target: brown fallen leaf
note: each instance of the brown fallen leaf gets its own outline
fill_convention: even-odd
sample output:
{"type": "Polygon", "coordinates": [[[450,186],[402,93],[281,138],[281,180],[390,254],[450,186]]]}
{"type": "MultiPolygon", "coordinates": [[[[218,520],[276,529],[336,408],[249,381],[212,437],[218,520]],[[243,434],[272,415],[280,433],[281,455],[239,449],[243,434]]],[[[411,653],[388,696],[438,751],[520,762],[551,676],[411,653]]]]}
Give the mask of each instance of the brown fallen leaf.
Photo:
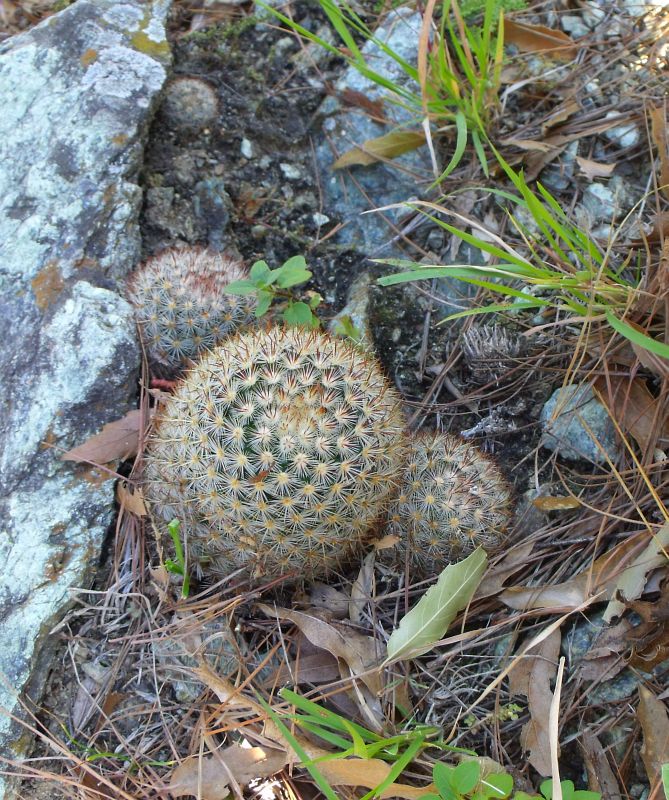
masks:
{"type": "Polygon", "coordinates": [[[339,95],[340,101],[346,105],[360,108],[366,112],[369,116],[380,121],[385,121],[384,101],[382,98],[373,100],[363,93],[346,87],[339,95]]]}
{"type": "Polygon", "coordinates": [[[271,677],[263,683],[267,687],[290,685],[294,686],[304,683],[317,685],[337,680],[340,676],[340,672],[336,658],[326,651],[320,649],[315,653],[302,656],[289,664],[284,662],[271,677]]]}
{"type": "Polygon", "coordinates": [[[350,620],[355,623],[359,623],[366,603],[370,602],[374,591],[374,568],[376,551],[372,550],[364,559],[358,575],[351,588],[351,595],[348,607],[349,615],[350,620]]]}
{"type": "Polygon", "coordinates": [[[353,677],[359,677],[375,697],[383,691],[382,673],[379,669],[383,654],[378,652],[378,644],[374,638],[360,634],[349,626],[323,620],[314,615],[277,607],[274,608],[264,604],[259,604],[258,608],[269,617],[292,621],[312,644],[329,652],[341,662],[345,663],[353,677]]]}
{"type": "Polygon", "coordinates": [[[525,542],[520,545],[512,548],[504,558],[490,569],[484,576],[476,591],[473,601],[497,594],[503,590],[504,584],[512,575],[527,564],[527,560],[534,547],[534,542],[525,542]]]}
{"type": "Polygon", "coordinates": [[[561,31],[542,26],[532,25],[511,20],[505,16],[504,23],[505,44],[513,44],[522,52],[540,52],[545,53],[556,59],[568,61],[573,60],[578,53],[578,45],[566,34],[561,31]]]}
{"type": "Polygon", "coordinates": [[[348,616],[349,606],[349,599],[346,594],[326,584],[315,582],[312,586],[309,592],[308,599],[309,605],[320,613],[324,614],[329,618],[340,619],[344,619],[348,616]]]}
{"type": "Polygon", "coordinates": [[[116,489],[117,499],[121,507],[139,517],[145,516],[148,514],[144,500],[142,489],[137,486],[132,492],[125,481],[119,481],[116,489]]]}
{"type": "Polygon", "coordinates": [[[131,410],[122,418],[106,424],[99,433],[89,439],[83,444],[68,451],[62,455],[62,460],[78,462],[90,462],[94,464],[104,464],[110,462],[123,461],[137,454],[139,441],[141,414],[141,410],[131,410]]]}
{"type": "Polygon", "coordinates": [[[651,122],[651,133],[653,141],[657,149],[660,162],[660,190],[666,199],[669,199],[669,137],[667,131],[667,106],[665,105],[654,107],[649,110],[649,114],[651,122]]]}
{"type": "Polygon", "coordinates": [[[597,737],[590,731],[585,729],[581,737],[581,748],[583,752],[588,778],[588,786],[591,791],[599,792],[601,796],[607,800],[621,800],[622,796],[620,788],[602,745],[597,737]]]}
{"type": "Polygon", "coordinates": [[[660,598],[654,602],[632,601],[626,603],[626,608],[637,614],[643,621],[631,631],[632,650],[629,660],[629,664],[634,667],[649,672],[656,666],[669,658],[669,595],[664,587],[660,587],[660,598]]]}
{"type": "Polygon", "coordinates": [[[367,166],[380,160],[391,159],[409,151],[414,150],[424,145],[426,141],[424,133],[417,131],[394,131],[379,137],[368,140],[346,152],[335,161],[332,167],[334,169],[341,169],[357,165],[367,166]]]}
{"type": "Polygon", "coordinates": [[[655,442],[658,437],[669,437],[669,422],[660,399],[652,395],[645,379],[637,377],[631,380],[626,377],[611,375],[607,379],[603,375],[595,379],[593,386],[603,404],[609,408],[611,414],[625,431],[629,432],[642,449],[646,449],[650,442],[655,442]]]}
{"type": "Polygon", "coordinates": [[[224,800],[230,793],[231,776],[234,781],[242,787],[254,780],[270,777],[281,770],[290,760],[287,751],[279,749],[273,750],[260,747],[244,748],[236,743],[212,755],[189,758],[176,767],[172,773],[168,787],[169,792],[173,797],[194,796],[201,800],[224,800]]]}
{"type": "Polygon", "coordinates": [[[669,522],[667,522],[655,534],[641,553],[635,557],[619,575],[613,587],[613,595],[602,617],[605,622],[609,623],[613,618],[622,614],[625,607],[624,601],[636,600],[642,595],[649,573],[660,567],[669,565],[669,522]]]}
{"type": "Polygon", "coordinates": [[[616,166],[616,162],[605,164],[588,159],[580,156],[576,156],[576,160],[583,174],[591,180],[598,177],[610,177],[616,166]]]}
{"type": "Polygon", "coordinates": [[[643,733],[643,742],[640,752],[651,788],[651,795],[654,795],[654,787],[661,779],[661,770],[663,764],[669,763],[669,714],[666,705],[644,686],[639,686],[639,692],[640,700],[638,708],[638,717],[643,733]]]}
{"type": "Polygon", "coordinates": [[[549,715],[553,697],[550,685],[557,672],[557,662],[560,650],[561,636],[559,630],[555,630],[531,653],[522,658],[509,674],[509,690],[512,695],[526,695],[531,720],[523,726],[521,733],[521,744],[524,750],[529,751],[528,761],[544,777],[552,775],[551,750],[549,736],[549,715]]]}
{"type": "Polygon", "coordinates": [[[542,496],[534,499],[532,503],[535,507],[544,512],[564,510],[570,510],[581,507],[581,503],[577,498],[570,496],[542,496]]]}
{"type": "Polygon", "coordinates": [[[600,600],[607,600],[614,596],[619,581],[633,561],[647,546],[648,538],[647,530],[632,535],[596,560],[590,567],[566,582],[553,585],[532,587],[518,586],[507,589],[500,595],[500,599],[508,606],[516,610],[539,609],[545,608],[573,610],[595,595],[601,595],[600,600]]]}
{"type": "Polygon", "coordinates": [[[598,681],[603,679],[610,680],[627,666],[624,656],[629,649],[630,637],[633,627],[628,620],[621,620],[618,624],[612,627],[604,627],[598,633],[593,643],[578,666],[579,676],[586,680],[598,681]]]}

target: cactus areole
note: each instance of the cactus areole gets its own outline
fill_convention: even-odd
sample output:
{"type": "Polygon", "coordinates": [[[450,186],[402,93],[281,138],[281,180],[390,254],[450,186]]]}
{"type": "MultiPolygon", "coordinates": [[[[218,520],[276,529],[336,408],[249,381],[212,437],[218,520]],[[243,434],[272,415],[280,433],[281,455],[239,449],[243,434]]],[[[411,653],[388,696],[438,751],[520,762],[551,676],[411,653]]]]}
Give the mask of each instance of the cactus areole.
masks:
{"type": "Polygon", "coordinates": [[[375,360],[346,341],[320,332],[280,328],[237,335],[204,356],[184,377],[161,411],[149,444],[145,469],[146,493],[156,517],[166,523],[179,518],[191,569],[225,575],[241,567],[254,577],[293,574],[307,578],[325,576],[359,552],[396,491],[404,467],[404,423],[397,394],[390,388],[375,360]]]}
{"type": "Polygon", "coordinates": [[[435,575],[451,563],[468,555],[479,546],[495,550],[502,544],[511,515],[511,493],[497,465],[471,444],[454,435],[439,433],[421,433],[412,441],[408,454],[406,471],[400,493],[390,511],[390,529],[400,537],[395,553],[404,561],[408,547],[410,564],[418,574],[435,575]]]}

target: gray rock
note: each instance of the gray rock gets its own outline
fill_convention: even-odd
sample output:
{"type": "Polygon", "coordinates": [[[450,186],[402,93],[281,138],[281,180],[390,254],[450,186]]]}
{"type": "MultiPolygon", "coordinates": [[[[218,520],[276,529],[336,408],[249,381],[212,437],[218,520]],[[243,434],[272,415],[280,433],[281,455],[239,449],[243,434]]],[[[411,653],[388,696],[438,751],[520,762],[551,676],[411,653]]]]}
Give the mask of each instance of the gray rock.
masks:
{"type": "Polygon", "coordinates": [[[207,81],[197,78],[183,76],[174,79],[168,84],[160,110],[161,116],[169,127],[179,134],[196,135],[215,122],[219,113],[219,102],[215,89],[207,81]]]}
{"type": "MultiPolygon", "coordinates": [[[[48,634],[72,598],[70,588],[89,584],[113,516],[113,481],[91,468],[61,461],[60,453],[83,441],[129,409],[134,398],[139,355],[130,308],[116,290],[140,256],[140,241],[137,220],[142,195],[136,181],[149,120],[166,76],[169,54],[164,28],[168,0],[81,0],[29,31],[0,45],[0,92],[5,103],[0,121],[0,313],[5,322],[0,360],[0,438],[5,446],[0,456],[0,559],[0,673],[6,677],[0,687],[0,755],[17,760],[26,754],[25,742],[7,714],[22,715],[19,698],[23,692],[38,701],[57,639],[48,634]]],[[[15,797],[15,785],[0,782],[0,798],[15,797]]]]}
{"type": "MultiPolygon", "coordinates": [[[[626,123],[615,126],[604,132],[604,136],[611,142],[622,148],[629,148],[635,146],[640,141],[641,135],[639,128],[633,123],[626,123]]],[[[611,111],[606,114],[606,119],[612,119],[618,116],[618,112],[611,111]]]]}
{"type": "Polygon", "coordinates": [[[614,215],[615,211],[615,195],[613,190],[608,186],[601,183],[591,183],[586,189],[583,194],[583,206],[588,213],[591,223],[595,223],[605,221],[610,221],[614,215]]]}
{"type": "Polygon", "coordinates": [[[541,441],[542,446],[555,452],[562,457],[571,460],[584,459],[597,463],[606,463],[606,458],[597,443],[601,446],[611,459],[615,461],[620,456],[620,449],[616,439],[615,427],[606,409],[595,397],[591,387],[585,384],[566,386],[555,391],[543,407],[540,418],[544,432],[541,441]]]}
{"type": "MultiPolygon", "coordinates": [[[[394,236],[392,224],[406,213],[406,209],[362,214],[372,208],[404,201],[417,194],[417,178],[431,178],[432,174],[427,148],[423,147],[393,159],[397,168],[380,163],[370,166],[357,166],[333,173],[332,166],[337,156],[366,141],[389,133],[395,126],[410,123],[411,113],[387,101],[384,108],[391,125],[383,125],[373,120],[361,109],[342,106],[335,98],[347,89],[360,94],[372,102],[387,96],[388,92],[350,67],[336,85],[334,94],[321,105],[320,113],[327,116],[323,124],[323,137],[316,149],[324,195],[325,213],[346,223],[337,236],[338,243],[359,247],[367,252],[376,251],[394,236]]],[[[376,32],[376,37],[409,63],[416,63],[416,51],[421,22],[420,13],[403,8],[391,12],[376,32]]],[[[418,85],[402,71],[398,63],[372,42],[367,42],[361,50],[373,70],[407,90],[418,93],[418,85]]],[[[398,249],[391,246],[383,250],[383,256],[397,253],[398,249]]],[[[407,126],[414,131],[418,128],[418,123],[407,126]]]]}

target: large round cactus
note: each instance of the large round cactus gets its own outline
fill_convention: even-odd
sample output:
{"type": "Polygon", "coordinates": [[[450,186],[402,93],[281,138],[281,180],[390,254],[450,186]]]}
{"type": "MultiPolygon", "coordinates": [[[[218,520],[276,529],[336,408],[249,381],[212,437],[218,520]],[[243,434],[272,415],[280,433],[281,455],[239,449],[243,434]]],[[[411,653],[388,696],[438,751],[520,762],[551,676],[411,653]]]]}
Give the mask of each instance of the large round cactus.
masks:
{"type": "Polygon", "coordinates": [[[146,492],[155,514],[165,522],[180,518],[191,565],[222,575],[242,566],[253,576],[275,576],[292,572],[310,578],[327,574],[359,550],[396,491],[404,466],[404,423],[397,394],[389,387],[376,361],[347,342],[323,333],[294,328],[277,328],[234,335],[188,371],[159,414],[146,456],[146,492]]]}
{"type": "Polygon", "coordinates": [[[450,563],[469,554],[478,546],[494,548],[500,545],[510,517],[511,493],[497,466],[475,447],[457,436],[437,433],[422,433],[417,436],[410,446],[407,468],[400,494],[391,509],[391,531],[400,537],[395,552],[405,559],[408,550],[410,564],[421,574],[437,574],[450,563]]]}
{"type": "Polygon", "coordinates": [[[151,258],[130,277],[128,284],[128,295],[136,310],[136,314],[150,358],[155,362],[171,369],[179,368],[215,346],[242,326],[248,324],[253,318],[254,302],[249,298],[226,294],[225,289],[229,283],[246,277],[246,271],[241,261],[229,255],[192,247],[176,247],[164,251],[151,258]]]}

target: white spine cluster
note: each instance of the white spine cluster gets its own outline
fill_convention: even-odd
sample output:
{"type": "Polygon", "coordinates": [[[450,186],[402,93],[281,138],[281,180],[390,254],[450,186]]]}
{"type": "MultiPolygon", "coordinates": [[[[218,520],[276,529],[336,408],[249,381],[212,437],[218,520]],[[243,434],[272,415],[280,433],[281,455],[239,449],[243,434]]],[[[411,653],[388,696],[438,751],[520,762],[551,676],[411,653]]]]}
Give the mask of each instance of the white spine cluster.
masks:
{"type": "Polygon", "coordinates": [[[396,393],[389,387],[376,361],[347,342],[323,333],[294,328],[277,328],[234,336],[208,354],[185,375],[159,416],[147,455],[146,470],[147,494],[156,513],[165,520],[182,519],[190,559],[208,571],[223,574],[242,566],[254,575],[279,575],[295,571],[308,578],[330,573],[363,546],[373,525],[387,509],[401,479],[404,463],[404,422],[396,393]]]}
{"type": "Polygon", "coordinates": [[[410,562],[418,572],[435,575],[450,563],[467,555],[479,546],[494,548],[500,544],[510,517],[511,493],[497,466],[476,448],[458,437],[449,434],[429,433],[419,435],[411,444],[401,493],[393,505],[391,515],[391,530],[401,538],[396,552],[404,559],[408,547],[410,562]]]}
{"type": "Polygon", "coordinates": [[[225,287],[233,281],[245,278],[246,272],[241,261],[228,255],[199,248],[180,247],[166,250],[151,258],[131,276],[128,285],[128,296],[136,310],[136,314],[150,358],[155,362],[171,368],[177,368],[195,359],[202,353],[211,349],[242,326],[250,323],[253,318],[254,301],[247,297],[238,297],[225,293],[225,287]]]}

